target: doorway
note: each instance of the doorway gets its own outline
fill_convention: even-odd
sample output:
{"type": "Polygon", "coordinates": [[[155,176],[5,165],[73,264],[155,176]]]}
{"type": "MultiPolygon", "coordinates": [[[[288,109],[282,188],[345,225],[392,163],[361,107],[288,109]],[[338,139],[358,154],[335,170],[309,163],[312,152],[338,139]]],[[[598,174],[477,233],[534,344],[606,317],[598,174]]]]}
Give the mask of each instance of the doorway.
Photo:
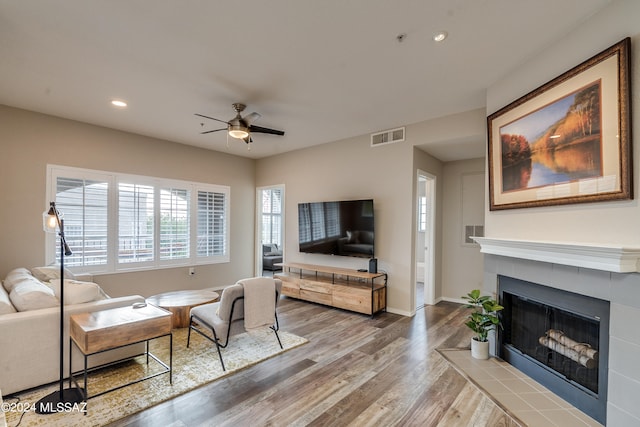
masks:
{"type": "Polygon", "coordinates": [[[416,205],[417,210],[416,239],[415,257],[416,261],[415,272],[416,281],[415,296],[415,303],[416,310],[422,308],[426,305],[432,305],[435,301],[435,284],[434,260],[435,254],[434,248],[435,190],[435,176],[422,171],[418,170],[417,178],[416,205]]]}
{"type": "Polygon", "coordinates": [[[273,276],[274,271],[278,271],[282,268],[276,264],[282,263],[284,254],[284,185],[276,185],[278,186],[261,187],[257,188],[256,203],[256,260],[256,276],[273,276]]]}

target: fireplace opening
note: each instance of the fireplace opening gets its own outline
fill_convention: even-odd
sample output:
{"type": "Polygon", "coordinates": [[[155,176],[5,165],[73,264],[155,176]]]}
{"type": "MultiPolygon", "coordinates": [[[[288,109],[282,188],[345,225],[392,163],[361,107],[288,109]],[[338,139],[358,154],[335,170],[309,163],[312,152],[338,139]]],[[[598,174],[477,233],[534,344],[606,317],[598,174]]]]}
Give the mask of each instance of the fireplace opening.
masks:
{"type": "Polygon", "coordinates": [[[509,315],[505,317],[505,327],[504,345],[511,346],[561,375],[594,393],[598,393],[599,326],[599,320],[592,319],[516,295],[505,292],[503,301],[508,308],[509,315]]]}
{"type": "Polygon", "coordinates": [[[500,302],[505,308],[501,313],[504,328],[498,335],[498,355],[601,423],[605,423],[606,415],[608,355],[609,302],[505,276],[498,276],[498,286],[500,302]]]}

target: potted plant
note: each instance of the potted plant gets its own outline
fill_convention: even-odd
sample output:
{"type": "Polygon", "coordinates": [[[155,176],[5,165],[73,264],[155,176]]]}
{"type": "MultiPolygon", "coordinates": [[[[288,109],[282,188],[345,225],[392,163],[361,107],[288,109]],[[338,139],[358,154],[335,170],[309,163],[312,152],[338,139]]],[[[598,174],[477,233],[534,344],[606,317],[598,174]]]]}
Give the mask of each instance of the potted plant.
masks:
{"type": "Polygon", "coordinates": [[[502,325],[497,313],[504,308],[500,305],[492,297],[485,295],[481,295],[478,288],[461,297],[469,302],[465,307],[473,309],[465,323],[475,334],[471,340],[471,350],[473,358],[484,359],[488,359],[489,355],[489,346],[488,335],[489,331],[494,330],[502,325]]]}

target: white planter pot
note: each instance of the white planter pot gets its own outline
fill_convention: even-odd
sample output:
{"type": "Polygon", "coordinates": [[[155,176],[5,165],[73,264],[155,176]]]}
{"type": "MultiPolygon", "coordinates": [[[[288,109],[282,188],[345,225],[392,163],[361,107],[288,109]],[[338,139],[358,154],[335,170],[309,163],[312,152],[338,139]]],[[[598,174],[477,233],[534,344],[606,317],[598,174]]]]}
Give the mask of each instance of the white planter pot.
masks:
{"type": "Polygon", "coordinates": [[[472,338],[471,341],[471,354],[473,358],[485,360],[489,358],[489,341],[483,342],[477,341],[472,338]]]}

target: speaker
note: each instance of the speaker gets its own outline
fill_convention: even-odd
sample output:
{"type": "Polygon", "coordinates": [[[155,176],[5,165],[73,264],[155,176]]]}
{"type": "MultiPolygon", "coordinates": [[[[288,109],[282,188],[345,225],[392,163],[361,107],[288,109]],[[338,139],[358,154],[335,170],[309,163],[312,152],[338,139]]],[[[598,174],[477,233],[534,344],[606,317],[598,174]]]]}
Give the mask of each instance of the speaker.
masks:
{"type": "Polygon", "coordinates": [[[369,273],[377,273],[377,259],[375,258],[373,258],[369,260],[369,273]]]}

